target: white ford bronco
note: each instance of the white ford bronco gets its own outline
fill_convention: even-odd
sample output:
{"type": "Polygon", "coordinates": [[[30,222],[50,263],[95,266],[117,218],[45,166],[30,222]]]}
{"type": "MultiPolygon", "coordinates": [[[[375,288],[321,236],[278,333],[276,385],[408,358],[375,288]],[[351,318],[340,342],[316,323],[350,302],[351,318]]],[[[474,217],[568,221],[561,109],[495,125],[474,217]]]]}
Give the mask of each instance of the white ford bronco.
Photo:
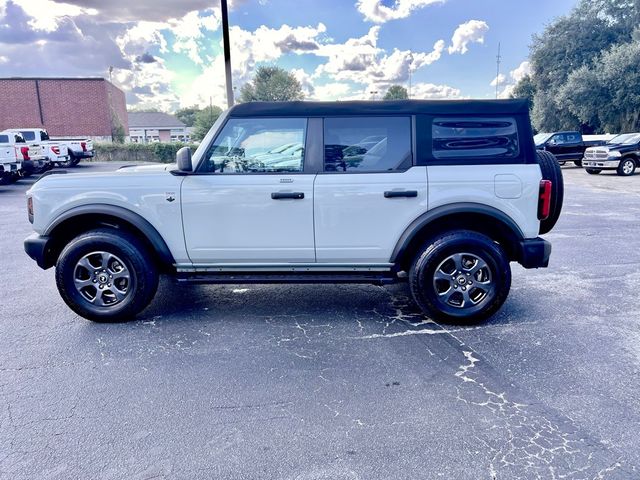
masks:
{"type": "Polygon", "coordinates": [[[111,173],[65,174],[53,170],[27,191],[28,215],[36,233],[25,240],[25,251],[43,268],[56,267],[56,283],[63,299],[77,314],[98,322],[131,319],[149,304],[156,292],[159,274],[170,274],[180,282],[211,283],[374,283],[408,282],[417,304],[433,319],[462,322],[478,321],[496,313],[507,297],[511,282],[510,262],[518,262],[526,268],[547,267],[552,245],[537,236],[551,230],[561,211],[564,184],[559,166],[550,152],[536,152],[526,101],[405,101],[317,103],[308,102],[248,103],[233,107],[219,118],[193,155],[187,147],[178,152],[177,165],[127,166],[111,173]]]}

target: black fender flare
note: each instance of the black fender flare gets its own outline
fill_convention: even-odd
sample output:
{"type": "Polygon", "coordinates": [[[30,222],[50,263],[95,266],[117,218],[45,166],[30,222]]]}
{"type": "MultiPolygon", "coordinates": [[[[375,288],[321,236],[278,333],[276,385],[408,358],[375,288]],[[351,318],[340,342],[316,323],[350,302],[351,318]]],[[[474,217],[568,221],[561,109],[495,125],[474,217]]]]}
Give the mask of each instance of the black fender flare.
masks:
{"type": "Polygon", "coordinates": [[[128,209],[108,204],[94,204],[90,205],[85,205],[72,208],[59,215],[52,223],[48,225],[43,235],[48,236],[58,227],[65,222],[75,217],[94,214],[99,215],[104,215],[120,219],[136,228],[142,233],[153,248],[159,259],[162,263],[168,266],[175,264],[175,260],[165,241],[154,226],[140,215],[128,209]]]}
{"type": "Polygon", "coordinates": [[[505,226],[519,243],[524,240],[524,234],[517,224],[506,214],[496,208],[478,203],[466,202],[459,203],[449,204],[437,207],[424,213],[418,217],[408,226],[400,237],[391,255],[390,262],[396,264],[403,256],[414,238],[428,225],[436,221],[452,215],[461,214],[479,214],[489,216],[497,220],[505,226]]]}

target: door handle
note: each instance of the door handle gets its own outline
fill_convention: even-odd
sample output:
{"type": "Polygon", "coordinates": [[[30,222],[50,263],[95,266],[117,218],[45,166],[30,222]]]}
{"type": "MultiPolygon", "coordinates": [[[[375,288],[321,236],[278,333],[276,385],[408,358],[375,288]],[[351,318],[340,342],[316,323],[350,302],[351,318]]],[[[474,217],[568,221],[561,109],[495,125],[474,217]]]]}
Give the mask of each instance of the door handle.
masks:
{"type": "Polygon", "coordinates": [[[387,198],[414,198],[418,196],[418,191],[414,190],[406,190],[404,191],[385,191],[384,193],[384,197],[387,198]]]}
{"type": "Polygon", "coordinates": [[[275,200],[288,199],[304,199],[304,193],[302,192],[275,192],[271,193],[271,198],[275,200]]]}

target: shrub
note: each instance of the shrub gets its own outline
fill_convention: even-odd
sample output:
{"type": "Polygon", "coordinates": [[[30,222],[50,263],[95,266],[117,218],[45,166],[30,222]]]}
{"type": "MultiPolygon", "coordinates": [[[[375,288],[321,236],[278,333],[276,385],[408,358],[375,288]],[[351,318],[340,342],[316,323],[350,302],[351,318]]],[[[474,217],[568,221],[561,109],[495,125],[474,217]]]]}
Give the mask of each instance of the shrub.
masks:
{"type": "Polygon", "coordinates": [[[197,145],[180,143],[151,143],[147,144],[135,143],[118,144],[114,143],[95,143],[94,146],[95,155],[94,159],[97,161],[115,161],[119,162],[140,161],[166,163],[171,163],[175,162],[176,154],[179,149],[185,146],[189,146],[194,152],[197,145]]]}

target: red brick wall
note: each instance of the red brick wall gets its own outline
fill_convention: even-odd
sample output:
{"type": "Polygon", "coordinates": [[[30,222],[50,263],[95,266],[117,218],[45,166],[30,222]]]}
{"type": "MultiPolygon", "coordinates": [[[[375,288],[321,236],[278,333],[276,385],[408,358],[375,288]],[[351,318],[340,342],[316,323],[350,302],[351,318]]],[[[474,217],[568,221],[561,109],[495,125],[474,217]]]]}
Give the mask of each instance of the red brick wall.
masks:
{"type": "MultiPolygon", "coordinates": [[[[111,108],[127,132],[128,125],[124,92],[102,79],[37,79],[45,127],[52,136],[79,136],[108,137],[112,135],[111,108]]],[[[35,127],[42,126],[38,109],[35,79],[0,79],[0,129],[24,127],[35,127]]]]}
{"type": "Polygon", "coordinates": [[[33,80],[0,80],[0,131],[8,128],[35,127],[43,127],[40,119],[36,91],[36,86],[33,80]]]}

